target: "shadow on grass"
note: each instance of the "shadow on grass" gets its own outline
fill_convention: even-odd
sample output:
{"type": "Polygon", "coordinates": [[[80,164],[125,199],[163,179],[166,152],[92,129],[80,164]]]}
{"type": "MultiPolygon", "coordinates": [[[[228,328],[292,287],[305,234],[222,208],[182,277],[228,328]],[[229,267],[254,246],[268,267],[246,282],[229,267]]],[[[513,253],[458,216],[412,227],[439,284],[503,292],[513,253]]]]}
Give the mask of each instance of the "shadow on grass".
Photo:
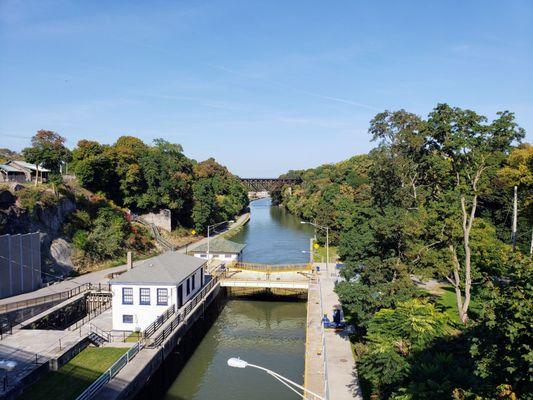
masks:
{"type": "Polygon", "coordinates": [[[129,349],[125,348],[115,348],[106,347],[102,348],[88,348],[84,350],[65,365],[57,371],[50,371],[48,374],[24,391],[19,399],[32,400],[45,400],[49,399],[58,400],[67,400],[74,399],[80,394],[95,380],[104,372],[123,354],[129,349]]]}

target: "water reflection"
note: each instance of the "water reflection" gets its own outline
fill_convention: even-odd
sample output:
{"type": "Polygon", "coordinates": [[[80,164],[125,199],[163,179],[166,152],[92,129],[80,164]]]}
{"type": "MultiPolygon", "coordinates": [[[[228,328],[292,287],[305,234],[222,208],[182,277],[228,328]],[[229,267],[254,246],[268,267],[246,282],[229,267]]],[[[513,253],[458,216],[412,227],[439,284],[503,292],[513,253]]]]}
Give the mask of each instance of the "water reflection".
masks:
{"type": "Polygon", "coordinates": [[[297,382],[302,382],[304,364],[305,326],[305,303],[294,302],[290,303],[234,300],[230,301],[169,390],[165,399],[210,400],[272,400],[298,400],[298,396],[264,373],[250,368],[241,370],[227,367],[227,359],[233,356],[238,356],[252,363],[259,364],[274,370],[297,382]]]}
{"type": "MultiPolygon", "coordinates": [[[[172,385],[165,397],[166,400],[297,400],[301,398],[263,372],[251,368],[241,369],[229,368],[226,363],[228,358],[238,356],[248,361],[274,370],[297,382],[303,382],[305,341],[306,304],[299,302],[273,302],[234,300],[229,302],[172,385]]],[[[300,224],[299,220],[285,210],[271,205],[270,199],[263,199],[251,203],[251,220],[232,240],[247,244],[243,256],[244,261],[277,264],[308,262],[309,255],[301,252],[309,250],[309,238],[315,233],[312,227],[300,224]]]]}
{"type": "Polygon", "coordinates": [[[230,239],[247,245],[243,253],[243,261],[275,264],[296,263],[304,263],[308,261],[310,255],[301,251],[309,251],[309,239],[314,233],[313,227],[301,224],[300,220],[283,208],[271,206],[271,202],[268,198],[255,201],[251,203],[251,218],[249,223],[237,234],[230,239]]]}

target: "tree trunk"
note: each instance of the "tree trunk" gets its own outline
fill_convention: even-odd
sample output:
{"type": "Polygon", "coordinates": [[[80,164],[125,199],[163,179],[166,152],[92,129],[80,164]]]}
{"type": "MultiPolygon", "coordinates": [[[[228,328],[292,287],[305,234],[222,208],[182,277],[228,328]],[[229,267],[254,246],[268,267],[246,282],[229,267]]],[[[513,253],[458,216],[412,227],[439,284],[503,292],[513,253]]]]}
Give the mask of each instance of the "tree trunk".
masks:
{"type": "Polygon", "coordinates": [[[468,317],[464,315],[463,308],[463,300],[461,288],[460,265],[458,260],[456,251],[453,245],[450,244],[449,247],[452,256],[453,274],[453,279],[448,278],[449,282],[454,286],[456,297],[456,302],[460,320],[461,320],[464,324],[468,317]]]}
{"type": "Polygon", "coordinates": [[[477,206],[477,194],[473,194],[470,213],[467,212],[464,194],[461,198],[461,207],[463,215],[463,242],[465,254],[464,265],[465,263],[465,280],[464,285],[465,297],[460,314],[461,321],[466,324],[468,321],[468,310],[471,298],[471,287],[472,283],[471,276],[471,258],[470,239],[470,235],[474,219],[477,206]]]}

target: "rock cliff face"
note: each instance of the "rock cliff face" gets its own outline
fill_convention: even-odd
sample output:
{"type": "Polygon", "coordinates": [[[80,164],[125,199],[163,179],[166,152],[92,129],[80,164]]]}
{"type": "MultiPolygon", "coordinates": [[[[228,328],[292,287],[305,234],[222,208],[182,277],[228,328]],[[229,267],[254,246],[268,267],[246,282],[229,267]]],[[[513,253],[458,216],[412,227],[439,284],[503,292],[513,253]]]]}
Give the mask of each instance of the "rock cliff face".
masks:
{"type": "Polygon", "coordinates": [[[76,206],[75,202],[65,196],[59,199],[55,205],[48,205],[36,204],[31,211],[21,208],[17,204],[17,196],[8,190],[0,190],[0,234],[20,234],[32,232],[41,232],[41,251],[46,265],[43,265],[43,270],[57,270],[63,273],[69,272],[73,267],[69,257],[64,255],[70,254],[69,248],[69,244],[63,240],[59,245],[61,250],[57,249],[51,250],[52,242],[60,237],[62,225],[69,214],[76,210],[76,206]],[[60,255],[60,259],[55,260],[55,255],[60,255]]]}

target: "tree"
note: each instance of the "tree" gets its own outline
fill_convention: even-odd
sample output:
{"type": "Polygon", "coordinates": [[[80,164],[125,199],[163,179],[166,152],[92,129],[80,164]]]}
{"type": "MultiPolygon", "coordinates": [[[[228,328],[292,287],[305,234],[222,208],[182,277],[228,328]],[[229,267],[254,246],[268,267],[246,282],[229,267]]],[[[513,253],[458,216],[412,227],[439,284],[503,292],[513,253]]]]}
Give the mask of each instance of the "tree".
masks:
{"type": "Polygon", "coordinates": [[[533,350],[531,346],[533,342],[531,327],[533,323],[533,263],[530,257],[524,257],[517,254],[514,259],[510,260],[505,278],[500,280],[495,280],[487,289],[484,296],[484,313],[480,322],[474,329],[470,338],[471,346],[470,351],[475,363],[477,376],[488,381],[492,390],[503,384],[507,384],[520,395],[529,396],[533,391],[533,381],[531,373],[531,368],[533,360],[533,350]]]}
{"type": "Polygon", "coordinates": [[[110,199],[117,200],[118,177],[116,173],[116,166],[110,153],[109,146],[105,146],[95,141],[85,140],[80,140],[72,153],[72,169],[80,184],[84,187],[92,191],[105,193],[110,199]]]}
{"type": "Polygon", "coordinates": [[[408,358],[414,353],[423,349],[433,341],[447,333],[448,328],[446,315],[436,309],[434,305],[428,302],[416,299],[398,303],[395,308],[384,308],[377,312],[369,321],[366,339],[368,346],[367,352],[361,357],[359,370],[361,375],[371,383],[373,393],[379,395],[383,398],[387,398],[388,394],[407,377],[411,367],[408,358]]]}
{"type": "Polygon", "coordinates": [[[148,146],[139,139],[131,136],[120,136],[110,150],[110,154],[116,167],[116,172],[118,177],[120,198],[123,205],[127,207],[136,207],[138,198],[146,189],[146,187],[141,168],[140,161],[143,156],[148,150],[148,146]]]}
{"type": "Polygon", "coordinates": [[[212,186],[212,182],[207,179],[196,182],[193,186],[193,195],[194,205],[192,211],[192,218],[195,228],[199,232],[206,232],[207,226],[216,222],[216,211],[217,209],[215,193],[212,186]]]}
{"type": "Polygon", "coordinates": [[[156,139],[153,146],[146,150],[139,160],[139,164],[144,182],[145,190],[136,197],[135,206],[141,210],[150,210],[164,208],[169,208],[175,213],[180,213],[184,212],[184,207],[191,201],[190,186],[192,182],[193,164],[188,158],[183,155],[181,145],[170,143],[162,139],[156,139]]]}
{"type": "MultiPolygon", "coordinates": [[[[479,115],[472,111],[453,108],[445,104],[439,104],[429,116],[426,133],[430,138],[431,150],[448,163],[449,178],[436,183],[447,190],[444,198],[451,203],[451,214],[459,214],[461,229],[460,240],[463,252],[458,253],[458,238],[448,234],[447,244],[451,261],[451,276],[446,277],[455,288],[459,317],[464,324],[468,321],[468,310],[471,300],[472,272],[470,236],[475,219],[479,196],[485,192],[489,184],[489,177],[494,174],[510,151],[512,143],[523,138],[525,134],[523,129],[516,124],[513,114],[508,112],[498,113],[498,118],[488,125],[486,117],[479,115]],[[460,207],[459,213],[454,213],[454,205],[460,207]]],[[[448,222],[457,218],[448,214],[448,222]]]]}
{"type": "Polygon", "coordinates": [[[54,173],[59,173],[61,164],[69,161],[71,155],[69,150],[65,146],[66,139],[54,131],[40,130],[32,137],[31,142],[32,146],[27,148],[23,149],[22,154],[27,161],[36,165],[37,169],[36,179],[35,183],[37,183],[39,176],[39,166],[50,169],[54,173]]]}

